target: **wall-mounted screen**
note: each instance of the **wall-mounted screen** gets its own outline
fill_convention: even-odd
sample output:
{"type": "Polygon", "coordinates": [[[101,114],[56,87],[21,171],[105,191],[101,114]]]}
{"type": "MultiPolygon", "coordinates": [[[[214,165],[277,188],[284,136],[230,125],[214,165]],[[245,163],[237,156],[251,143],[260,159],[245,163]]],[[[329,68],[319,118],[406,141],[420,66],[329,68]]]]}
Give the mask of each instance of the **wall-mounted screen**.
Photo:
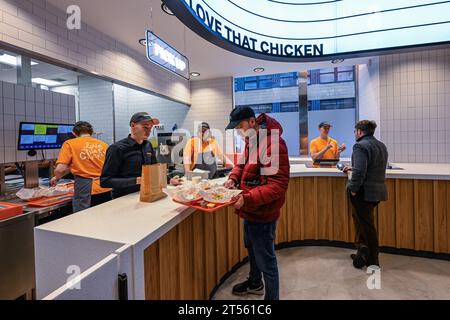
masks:
{"type": "Polygon", "coordinates": [[[61,148],[63,143],[68,139],[75,138],[72,132],[74,125],[72,124],[63,124],[43,123],[25,122],[21,122],[20,125],[18,141],[18,150],[56,149],[61,148]]]}

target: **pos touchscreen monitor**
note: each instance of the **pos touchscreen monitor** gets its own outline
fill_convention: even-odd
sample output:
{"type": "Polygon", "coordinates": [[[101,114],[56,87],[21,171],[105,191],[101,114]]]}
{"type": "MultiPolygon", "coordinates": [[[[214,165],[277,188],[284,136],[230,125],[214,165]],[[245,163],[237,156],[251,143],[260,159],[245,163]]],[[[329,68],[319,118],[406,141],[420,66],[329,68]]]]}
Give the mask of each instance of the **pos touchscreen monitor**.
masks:
{"type": "Polygon", "coordinates": [[[66,140],[74,138],[72,131],[74,126],[73,124],[61,124],[45,123],[25,122],[21,122],[20,124],[18,142],[18,150],[27,150],[50,149],[59,149],[66,140]]]}

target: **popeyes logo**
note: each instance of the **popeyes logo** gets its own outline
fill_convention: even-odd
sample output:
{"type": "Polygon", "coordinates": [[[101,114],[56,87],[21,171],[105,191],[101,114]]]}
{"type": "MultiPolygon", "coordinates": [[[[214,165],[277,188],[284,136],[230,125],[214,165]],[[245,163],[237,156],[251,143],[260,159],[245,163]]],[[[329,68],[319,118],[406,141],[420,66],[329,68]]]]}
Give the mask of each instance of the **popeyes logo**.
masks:
{"type": "Polygon", "coordinates": [[[105,151],[102,145],[100,144],[94,144],[86,143],[83,149],[81,150],[80,155],[80,159],[83,160],[93,160],[95,159],[100,160],[104,159],[105,155],[105,151]]]}

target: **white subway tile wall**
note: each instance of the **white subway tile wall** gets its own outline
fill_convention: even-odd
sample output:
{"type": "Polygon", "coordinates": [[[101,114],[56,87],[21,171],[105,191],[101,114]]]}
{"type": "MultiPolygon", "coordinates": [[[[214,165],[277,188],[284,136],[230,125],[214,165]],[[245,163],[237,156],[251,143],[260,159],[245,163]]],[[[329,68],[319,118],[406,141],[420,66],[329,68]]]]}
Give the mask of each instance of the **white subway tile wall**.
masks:
{"type": "Polygon", "coordinates": [[[159,119],[164,128],[156,132],[172,132],[175,123],[179,129],[182,125],[184,120],[189,109],[187,105],[175,102],[146,93],[115,84],[114,87],[115,117],[116,131],[116,141],[124,138],[129,134],[130,130],[129,121],[132,115],[138,112],[147,112],[153,117],[159,119]]]}
{"type": "MultiPolygon", "coordinates": [[[[25,151],[17,151],[19,128],[19,124],[26,121],[33,122],[64,123],[75,123],[75,97],[71,95],[67,95],[14,84],[0,81],[0,163],[13,163],[19,161],[36,160],[42,157],[40,151],[36,157],[29,157],[25,151]]],[[[51,150],[47,150],[43,153],[46,159],[53,159],[57,157],[59,151],[51,150]]]]}
{"type": "Polygon", "coordinates": [[[381,139],[387,143],[391,161],[418,163],[450,163],[450,49],[440,49],[401,54],[380,56],[380,70],[379,74],[380,90],[381,139]]]}
{"type": "Polygon", "coordinates": [[[220,130],[224,133],[229,120],[229,116],[233,108],[233,79],[230,77],[225,78],[197,81],[192,82],[191,87],[191,93],[192,105],[183,123],[182,127],[188,130],[193,134],[196,133],[195,122],[207,121],[212,128],[220,130]]]}
{"type": "Polygon", "coordinates": [[[98,138],[109,144],[114,143],[114,137],[113,98],[112,83],[110,82],[88,76],[79,76],[78,80],[79,100],[79,120],[90,122],[94,128],[98,138]]]}
{"type": "Polygon", "coordinates": [[[30,50],[75,66],[135,85],[170,97],[188,104],[190,103],[190,85],[188,81],[173,74],[149,62],[146,57],[144,51],[140,52],[126,46],[82,22],[81,30],[67,30],[66,25],[67,14],[44,0],[0,0],[0,40],[15,46],[30,50]]]}

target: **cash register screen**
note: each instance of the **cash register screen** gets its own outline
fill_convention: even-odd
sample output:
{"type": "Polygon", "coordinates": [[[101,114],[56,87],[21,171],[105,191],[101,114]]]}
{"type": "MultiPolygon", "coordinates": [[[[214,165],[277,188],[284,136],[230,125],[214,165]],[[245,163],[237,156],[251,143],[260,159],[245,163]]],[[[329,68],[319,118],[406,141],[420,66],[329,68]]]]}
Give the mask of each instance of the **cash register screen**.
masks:
{"type": "Polygon", "coordinates": [[[72,132],[73,128],[73,124],[61,124],[41,123],[21,122],[20,126],[18,144],[18,150],[55,149],[59,149],[65,141],[74,137],[72,132]]]}

